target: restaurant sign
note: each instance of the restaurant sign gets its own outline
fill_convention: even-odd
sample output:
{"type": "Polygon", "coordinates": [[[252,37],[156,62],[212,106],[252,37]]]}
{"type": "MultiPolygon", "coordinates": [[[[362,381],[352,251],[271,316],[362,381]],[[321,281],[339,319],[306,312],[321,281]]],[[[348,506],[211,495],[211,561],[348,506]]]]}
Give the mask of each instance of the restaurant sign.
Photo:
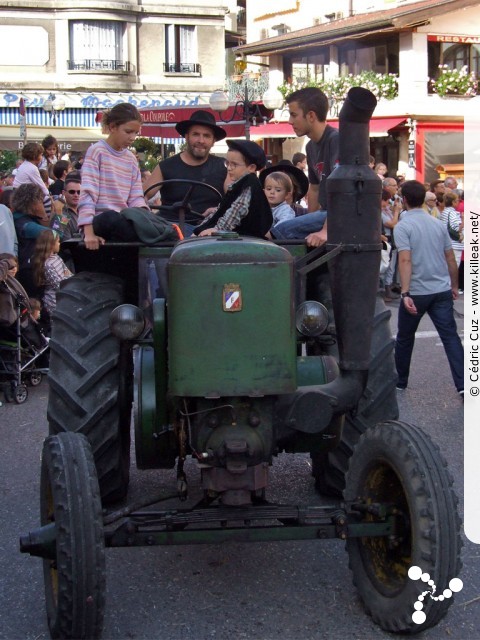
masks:
{"type": "Polygon", "coordinates": [[[466,35],[459,35],[437,34],[428,34],[428,41],[432,42],[466,44],[480,44],[480,36],[466,35]]]}

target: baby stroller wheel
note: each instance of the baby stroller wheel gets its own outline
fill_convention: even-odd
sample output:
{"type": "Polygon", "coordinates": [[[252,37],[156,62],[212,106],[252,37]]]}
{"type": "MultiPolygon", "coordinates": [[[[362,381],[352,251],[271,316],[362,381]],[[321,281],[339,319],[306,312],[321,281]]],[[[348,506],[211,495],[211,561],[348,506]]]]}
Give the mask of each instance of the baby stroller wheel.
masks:
{"type": "Polygon", "coordinates": [[[18,385],[14,388],[13,393],[14,399],[17,404],[21,404],[25,402],[27,400],[28,396],[28,391],[26,386],[22,384],[21,384],[19,385],[18,385]]]}
{"type": "Polygon", "coordinates": [[[42,381],[43,376],[42,375],[41,371],[37,371],[30,373],[28,376],[28,380],[31,386],[35,387],[39,385],[42,381]]]}
{"type": "Polygon", "coordinates": [[[8,404],[12,402],[14,398],[13,393],[13,384],[10,382],[6,382],[3,386],[3,391],[5,400],[8,404]]]}

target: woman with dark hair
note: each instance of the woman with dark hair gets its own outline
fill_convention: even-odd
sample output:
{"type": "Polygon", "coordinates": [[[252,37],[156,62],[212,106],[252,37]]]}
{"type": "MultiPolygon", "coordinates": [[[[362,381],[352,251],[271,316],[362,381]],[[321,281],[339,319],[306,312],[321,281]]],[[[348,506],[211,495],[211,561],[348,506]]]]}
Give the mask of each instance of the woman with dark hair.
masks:
{"type": "Polygon", "coordinates": [[[17,277],[24,287],[29,295],[37,297],[37,287],[33,284],[30,261],[34,250],[36,238],[49,226],[49,219],[45,212],[43,201],[43,193],[40,188],[32,184],[25,184],[16,189],[12,197],[12,206],[13,218],[18,241],[18,249],[19,271],[17,277]]]}

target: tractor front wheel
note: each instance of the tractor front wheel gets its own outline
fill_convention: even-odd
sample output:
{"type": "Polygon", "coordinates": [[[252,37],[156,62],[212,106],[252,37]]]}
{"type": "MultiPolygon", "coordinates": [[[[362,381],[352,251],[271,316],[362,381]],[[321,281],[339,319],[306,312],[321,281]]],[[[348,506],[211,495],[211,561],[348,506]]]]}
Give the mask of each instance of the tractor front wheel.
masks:
{"type": "Polygon", "coordinates": [[[392,535],[385,537],[364,537],[347,539],[347,549],[354,582],[367,612],[382,629],[389,632],[417,633],[435,625],[445,614],[452,601],[452,592],[449,588],[450,581],[457,578],[461,567],[460,556],[461,545],[459,516],[457,510],[458,500],[452,488],[452,480],[438,447],[418,427],[393,420],[369,429],[360,439],[350,460],[344,497],[346,504],[359,514],[359,522],[368,524],[377,520],[379,511],[383,505],[395,517],[395,525],[392,535]]]}
{"type": "Polygon", "coordinates": [[[43,559],[45,592],[48,623],[52,638],[90,640],[99,638],[102,630],[105,598],[105,560],[102,513],[99,489],[93,458],[88,440],[81,434],[64,433],[49,437],[44,442],[41,471],[41,490],[40,505],[42,526],[54,523],[56,543],[55,560],[43,559]]]}

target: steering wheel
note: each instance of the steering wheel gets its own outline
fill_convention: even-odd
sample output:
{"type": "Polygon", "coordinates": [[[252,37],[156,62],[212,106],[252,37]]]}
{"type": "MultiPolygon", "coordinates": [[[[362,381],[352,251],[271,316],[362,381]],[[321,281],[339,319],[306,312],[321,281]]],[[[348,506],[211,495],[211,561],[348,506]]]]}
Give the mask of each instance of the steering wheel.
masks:
{"type": "MultiPolygon", "coordinates": [[[[148,198],[147,194],[154,189],[170,184],[188,184],[190,186],[181,202],[177,202],[172,205],[167,205],[178,215],[179,225],[181,230],[184,231],[184,227],[186,212],[193,216],[198,217],[199,221],[204,219],[202,214],[192,211],[189,205],[192,195],[192,194],[196,188],[202,187],[212,191],[221,199],[223,196],[215,187],[203,182],[185,179],[169,179],[151,185],[144,193],[145,197],[148,198]]],[[[162,206],[168,206],[166,205],[151,205],[152,209],[160,210],[162,206]]]]}

